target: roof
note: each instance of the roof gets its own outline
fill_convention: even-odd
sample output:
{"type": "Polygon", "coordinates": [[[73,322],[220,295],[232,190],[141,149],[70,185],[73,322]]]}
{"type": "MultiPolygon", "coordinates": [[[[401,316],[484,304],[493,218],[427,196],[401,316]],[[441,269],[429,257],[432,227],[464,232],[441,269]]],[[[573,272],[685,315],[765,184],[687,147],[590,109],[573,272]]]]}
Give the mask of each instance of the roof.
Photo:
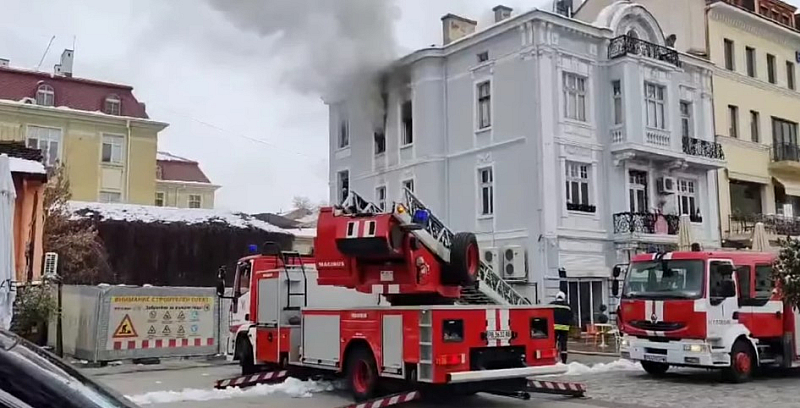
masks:
{"type": "Polygon", "coordinates": [[[47,171],[42,163],[42,154],[40,150],[26,147],[23,142],[9,141],[0,141],[0,154],[8,155],[10,159],[10,168],[12,173],[20,173],[42,175],[46,175],[47,171]]]}
{"type": "Polygon", "coordinates": [[[157,179],[161,181],[175,181],[184,182],[205,183],[210,184],[211,182],[200,168],[198,162],[187,159],[164,152],[158,152],[157,160],[157,164],[159,171],[157,179]]]}
{"type": "Polygon", "coordinates": [[[56,107],[62,106],[78,110],[93,112],[102,112],[105,100],[109,95],[117,95],[121,101],[121,109],[120,116],[148,119],[144,104],[140,103],[133,95],[131,86],[98,81],[87,79],[54,75],[50,73],[6,67],[0,67],[0,99],[15,101],[20,101],[26,98],[35,98],[37,90],[40,84],[45,83],[53,87],[56,107]]]}
{"type": "Polygon", "coordinates": [[[28,174],[45,175],[47,174],[46,170],[44,166],[41,162],[18,158],[16,157],[10,157],[10,169],[12,173],[21,173],[28,174]]]}

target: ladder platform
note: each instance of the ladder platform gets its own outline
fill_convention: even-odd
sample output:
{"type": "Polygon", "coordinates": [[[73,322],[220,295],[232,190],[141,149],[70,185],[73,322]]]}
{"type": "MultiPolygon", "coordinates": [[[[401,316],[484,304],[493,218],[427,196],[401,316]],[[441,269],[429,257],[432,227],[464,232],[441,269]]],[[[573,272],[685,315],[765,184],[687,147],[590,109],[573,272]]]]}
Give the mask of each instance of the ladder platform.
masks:
{"type": "Polygon", "coordinates": [[[271,371],[258,373],[225,379],[217,380],[214,387],[216,389],[224,389],[232,387],[248,387],[263,384],[277,383],[286,380],[288,374],[288,370],[282,370],[278,371],[271,371]]]}

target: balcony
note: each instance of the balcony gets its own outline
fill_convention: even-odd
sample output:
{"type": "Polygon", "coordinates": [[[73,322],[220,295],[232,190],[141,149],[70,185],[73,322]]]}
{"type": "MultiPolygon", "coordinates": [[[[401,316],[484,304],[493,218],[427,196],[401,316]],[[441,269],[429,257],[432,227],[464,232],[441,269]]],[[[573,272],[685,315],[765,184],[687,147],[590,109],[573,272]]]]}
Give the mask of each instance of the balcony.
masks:
{"type": "Polygon", "coordinates": [[[790,217],[778,214],[733,214],[729,216],[729,234],[728,239],[733,240],[750,239],[756,223],[761,222],[763,223],[768,234],[778,238],[789,236],[800,236],[800,218],[794,217],[790,217]]]}
{"type": "Polygon", "coordinates": [[[800,146],[793,144],[778,144],[773,146],[772,158],[773,162],[770,164],[770,168],[774,169],[792,171],[800,171],[800,146]]]}
{"type": "Polygon", "coordinates": [[[725,160],[723,149],[721,144],[693,138],[683,137],[683,152],[688,155],[702,157],[717,160],[725,160]]]}
{"type": "Polygon", "coordinates": [[[617,213],[613,215],[614,231],[615,234],[643,234],[666,235],[677,235],[679,230],[679,216],[670,214],[640,213],[622,212],[624,213],[617,213]]]}
{"type": "Polygon", "coordinates": [[[681,63],[678,52],[676,50],[625,35],[622,35],[611,40],[608,49],[608,59],[614,59],[629,55],[638,55],[649,58],[669,63],[677,67],[681,68],[681,63]]]}

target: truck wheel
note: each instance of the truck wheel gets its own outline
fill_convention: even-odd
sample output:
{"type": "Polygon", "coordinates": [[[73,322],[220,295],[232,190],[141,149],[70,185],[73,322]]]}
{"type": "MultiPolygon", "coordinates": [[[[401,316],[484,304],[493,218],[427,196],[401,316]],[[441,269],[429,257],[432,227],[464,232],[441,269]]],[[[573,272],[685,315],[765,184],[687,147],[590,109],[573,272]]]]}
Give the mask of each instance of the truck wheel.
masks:
{"type": "Polygon", "coordinates": [[[749,344],[742,340],[737,340],[734,344],[731,353],[731,366],[723,370],[723,375],[726,380],[733,383],[742,383],[748,381],[752,376],[753,371],[756,364],[752,349],[749,344]]]}
{"type": "Polygon", "coordinates": [[[659,376],[663,375],[667,372],[669,368],[669,364],[660,363],[649,361],[641,361],[641,365],[648,374],[655,376],[659,376]]]}
{"type": "Polygon", "coordinates": [[[475,235],[469,232],[460,232],[455,235],[451,244],[450,253],[450,263],[444,267],[442,279],[443,284],[467,286],[474,283],[477,279],[477,276],[480,265],[480,258],[477,241],[475,235]]]}
{"type": "Polygon", "coordinates": [[[351,351],[347,358],[347,374],[346,372],[347,383],[356,401],[362,401],[373,398],[377,394],[379,377],[374,357],[368,349],[363,347],[359,347],[351,351]]]}
{"type": "Polygon", "coordinates": [[[252,345],[247,337],[243,336],[238,340],[238,344],[236,348],[238,355],[241,368],[242,375],[247,375],[254,374],[257,370],[254,361],[252,345]]]}

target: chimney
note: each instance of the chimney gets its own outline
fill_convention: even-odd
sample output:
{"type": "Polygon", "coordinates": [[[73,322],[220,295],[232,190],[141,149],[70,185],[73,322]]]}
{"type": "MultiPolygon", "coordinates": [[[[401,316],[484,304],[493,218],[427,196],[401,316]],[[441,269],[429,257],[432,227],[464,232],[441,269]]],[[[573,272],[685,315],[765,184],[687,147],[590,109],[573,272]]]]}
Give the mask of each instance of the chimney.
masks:
{"type": "Polygon", "coordinates": [[[476,31],[477,23],[476,21],[468,19],[452,14],[448,14],[442,17],[443,27],[443,44],[447,45],[454,41],[471,34],[476,31]]]}
{"type": "Polygon", "coordinates": [[[499,5],[493,8],[494,13],[494,17],[495,23],[502,21],[510,17],[513,10],[512,8],[503,5],[499,5]]]}
{"type": "Polygon", "coordinates": [[[0,58],[0,67],[9,67],[10,61],[11,60],[7,59],[0,58]]]}
{"type": "Polygon", "coordinates": [[[64,76],[68,77],[72,77],[73,67],[73,63],[74,51],[69,49],[65,49],[61,55],[60,63],[54,66],[54,70],[55,74],[64,76]]]}

